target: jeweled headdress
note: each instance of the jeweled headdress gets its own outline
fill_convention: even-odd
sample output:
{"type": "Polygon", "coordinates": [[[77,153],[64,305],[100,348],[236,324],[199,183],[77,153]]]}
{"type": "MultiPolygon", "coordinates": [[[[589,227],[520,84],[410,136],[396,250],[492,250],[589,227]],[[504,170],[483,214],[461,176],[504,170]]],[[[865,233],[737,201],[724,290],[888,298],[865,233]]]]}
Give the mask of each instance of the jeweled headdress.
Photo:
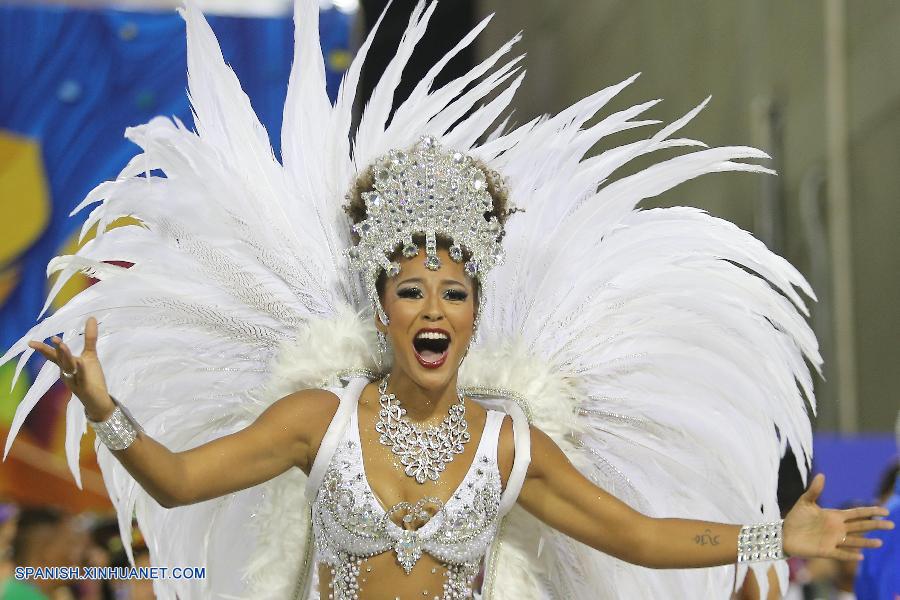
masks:
{"type": "Polygon", "coordinates": [[[436,271],[442,265],[437,253],[437,236],[450,238],[449,256],[456,262],[462,262],[466,251],[470,255],[463,269],[471,278],[482,278],[502,257],[500,242],[502,226],[495,216],[486,217],[493,207],[493,200],[488,190],[487,176],[467,154],[445,148],[429,136],[424,136],[409,150],[392,150],[374,163],[374,190],[362,194],[366,209],[367,218],[354,225],[353,231],[359,236],[359,243],[348,250],[351,268],[362,273],[369,294],[383,323],[388,323],[376,291],[376,282],[381,268],[391,277],[400,273],[400,264],[390,258],[400,246],[404,257],[413,258],[420,252],[414,237],[425,236],[425,266],[436,271]]]}

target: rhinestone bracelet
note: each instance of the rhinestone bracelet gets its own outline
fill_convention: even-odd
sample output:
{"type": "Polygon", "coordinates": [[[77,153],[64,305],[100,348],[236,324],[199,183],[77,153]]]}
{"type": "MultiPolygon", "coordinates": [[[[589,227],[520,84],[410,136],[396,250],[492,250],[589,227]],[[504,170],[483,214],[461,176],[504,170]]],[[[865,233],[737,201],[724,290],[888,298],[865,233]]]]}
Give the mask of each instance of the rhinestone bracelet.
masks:
{"type": "Polygon", "coordinates": [[[138,431],[131,419],[123,410],[121,406],[114,400],[116,406],[113,412],[106,420],[98,422],[88,418],[87,421],[94,430],[99,440],[111,450],[123,450],[127,448],[135,441],[138,431]]]}
{"type": "Polygon", "coordinates": [[[783,520],[777,522],[743,526],[740,531],[738,539],[738,563],[757,561],[781,560],[785,558],[783,547],[783,520]]]}

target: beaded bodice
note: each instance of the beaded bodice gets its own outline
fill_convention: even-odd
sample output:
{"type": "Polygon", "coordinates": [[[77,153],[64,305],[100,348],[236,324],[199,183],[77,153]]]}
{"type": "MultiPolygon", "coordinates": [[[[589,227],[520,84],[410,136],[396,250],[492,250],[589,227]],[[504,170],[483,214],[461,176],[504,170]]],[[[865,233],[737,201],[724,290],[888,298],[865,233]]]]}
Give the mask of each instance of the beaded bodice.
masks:
{"type": "Polygon", "coordinates": [[[341,583],[333,589],[335,599],[354,597],[358,586],[353,580],[357,574],[354,568],[362,559],[393,550],[400,565],[408,574],[424,552],[448,566],[448,581],[444,598],[468,598],[469,584],[497,531],[500,518],[501,481],[497,461],[497,446],[504,413],[488,410],[484,429],[472,463],[464,478],[446,503],[437,498],[425,497],[415,503],[401,503],[389,508],[383,507],[371,488],[365,474],[357,415],[354,410],[332,457],[312,506],[314,539],[319,560],[331,565],[341,583]],[[409,523],[423,523],[418,529],[411,529],[409,523]]]}

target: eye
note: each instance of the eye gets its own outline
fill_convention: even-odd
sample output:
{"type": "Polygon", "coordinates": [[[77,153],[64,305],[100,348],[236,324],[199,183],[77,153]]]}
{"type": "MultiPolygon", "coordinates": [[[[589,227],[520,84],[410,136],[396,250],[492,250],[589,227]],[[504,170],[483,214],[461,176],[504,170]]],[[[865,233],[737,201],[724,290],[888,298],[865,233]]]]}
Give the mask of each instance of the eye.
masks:
{"type": "Polygon", "coordinates": [[[468,297],[469,293],[464,290],[454,289],[449,289],[444,294],[445,299],[453,301],[465,301],[468,297]]]}
{"type": "Polygon", "coordinates": [[[411,299],[421,299],[423,296],[421,289],[417,287],[411,286],[398,289],[396,293],[398,297],[402,298],[411,299]]]}

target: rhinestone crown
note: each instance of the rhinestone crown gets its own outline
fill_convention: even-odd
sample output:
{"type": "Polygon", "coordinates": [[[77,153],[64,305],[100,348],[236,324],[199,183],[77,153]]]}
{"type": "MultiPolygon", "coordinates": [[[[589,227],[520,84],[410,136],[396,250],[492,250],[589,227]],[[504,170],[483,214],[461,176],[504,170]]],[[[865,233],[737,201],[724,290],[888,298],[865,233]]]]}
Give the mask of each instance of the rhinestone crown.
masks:
{"type": "Polygon", "coordinates": [[[502,226],[495,216],[485,217],[493,206],[486,175],[468,155],[442,147],[433,137],[424,136],[409,150],[392,150],[375,161],[373,190],[362,194],[366,209],[367,218],[354,225],[353,230],[359,237],[359,243],[348,250],[351,268],[361,273],[370,296],[382,322],[388,322],[380,304],[375,285],[381,268],[392,278],[400,273],[400,264],[389,258],[400,246],[404,257],[411,258],[420,253],[413,236],[425,236],[425,266],[431,270],[438,270],[442,264],[437,254],[437,236],[444,236],[452,240],[448,252],[452,260],[462,263],[465,250],[471,256],[464,266],[466,274],[474,278],[481,278],[503,258],[500,243],[502,226]]]}

